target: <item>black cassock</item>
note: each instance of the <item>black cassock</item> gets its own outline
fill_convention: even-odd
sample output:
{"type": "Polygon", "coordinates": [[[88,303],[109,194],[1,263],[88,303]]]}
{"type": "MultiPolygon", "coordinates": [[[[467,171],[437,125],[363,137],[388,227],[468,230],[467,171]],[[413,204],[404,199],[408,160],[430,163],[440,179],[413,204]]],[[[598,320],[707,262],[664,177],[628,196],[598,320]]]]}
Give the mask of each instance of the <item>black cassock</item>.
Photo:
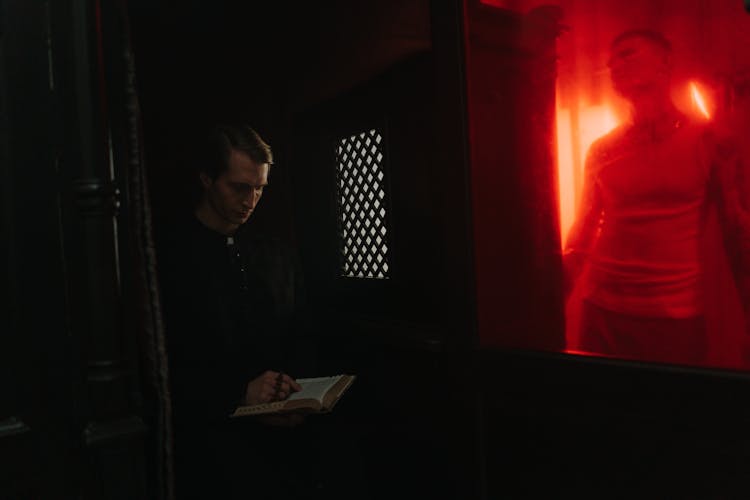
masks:
{"type": "Polygon", "coordinates": [[[242,227],[231,239],[208,228],[191,216],[173,226],[161,241],[158,259],[166,333],[175,429],[175,458],[178,498],[263,498],[261,491],[267,491],[269,498],[284,498],[284,491],[293,496],[298,489],[311,493],[315,486],[315,447],[308,422],[293,429],[263,425],[252,418],[230,419],[229,414],[241,402],[248,382],[267,370],[283,371],[296,378],[314,375],[314,352],[308,315],[305,310],[302,277],[295,254],[278,240],[251,234],[250,228],[242,227]]]}

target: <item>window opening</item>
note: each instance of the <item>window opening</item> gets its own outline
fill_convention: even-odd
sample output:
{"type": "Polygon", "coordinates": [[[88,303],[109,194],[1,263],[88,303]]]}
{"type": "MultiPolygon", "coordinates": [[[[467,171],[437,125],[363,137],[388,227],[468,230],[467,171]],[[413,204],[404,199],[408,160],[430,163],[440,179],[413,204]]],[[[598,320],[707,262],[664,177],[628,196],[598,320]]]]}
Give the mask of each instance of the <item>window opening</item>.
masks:
{"type": "Polygon", "coordinates": [[[339,211],[339,222],[341,242],[341,276],[359,278],[389,279],[389,258],[388,233],[386,221],[386,201],[384,163],[384,147],[382,134],[375,129],[370,130],[340,139],[336,147],[337,179],[337,195],[339,211]]]}

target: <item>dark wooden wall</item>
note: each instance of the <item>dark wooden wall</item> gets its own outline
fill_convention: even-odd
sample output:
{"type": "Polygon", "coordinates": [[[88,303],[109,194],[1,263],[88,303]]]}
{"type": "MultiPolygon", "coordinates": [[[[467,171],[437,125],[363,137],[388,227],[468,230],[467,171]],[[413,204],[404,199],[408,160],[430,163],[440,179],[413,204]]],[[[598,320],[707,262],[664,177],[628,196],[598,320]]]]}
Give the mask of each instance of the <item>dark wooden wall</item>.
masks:
{"type": "Polygon", "coordinates": [[[462,172],[436,141],[447,114],[434,83],[437,69],[434,54],[426,51],[390,68],[387,72],[348,93],[294,116],[295,154],[291,165],[294,182],[295,219],[314,309],[318,315],[322,365],[327,372],[355,372],[359,377],[349,408],[366,433],[364,451],[370,463],[373,490],[384,496],[396,480],[416,496],[421,492],[433,498],[456,498],[469,493],[475,468],[473,404],[463,385],[469,383],[466,366],[459,365],[457,352],[467,353],[474,337],[470,326],[471,300],[467,278],[470,264],[462,225],[455,228],[448,223],[454,217],[467,217],[462,172]],[[334,150],[337,140],[373,128],[381,130],[386,144],[384,164],[388,194],[390,277],[385,280],[341,277],[334,150]]]}
{"type": "Polygon", "coordinates": [[[1,497],[7,498],[146,498],[144,434],[147,428],[140,396],[135,322],[126,309],[134,294],[132,257],[130,253],[128,175],[123,144],[125,131],[123,11],[113,2],[101,8],[97,1],[11,1],[2,3],[0,22],[2,152],[3,344],[3,385],[0,415],[1,497]]]}
{"type": "MultiPolygon", "coordinates": [[[[357,373],[359,380],[330,417],[350,433],[367,471],[366,486],[375,497],[436,498],[643,497],[742,498],[748,478],[748,379],[743,373],[695,371],[510,349],[539,327],[548,340],[558,338],[555,320],[533,316],[537,302],[552,303],[557,283],[545,284],[535,260],[522,254],[537,240],[514,221],[535,220],[533,210],[512,186],[529,180],[517,164],[537,153],[528,150],[503,163],[505,184],[499,232],[525,239],[491,241],[510,262],[517,310],[505,303],[502,311],[522,319],[489,332],[507,338],[480,347],[477,323],[475,257],[484,240],[475,238],[472,222],[488,215],[475,213],[468,142],[484,136],[469,134],[465,83],[463,1],[291,3],[287,2],[129,1],[157,234],[186,203],[189,187],[180,160],[195,126],[209,119],[245,119],[273,145],[276,157],[271,187],[252,223],[298,243],[316,316],[321,371],[357,373]],[[374,123],[386,133],[393,278],[383,282],[340,278],[338,270],[334,170],[331,140],[374,123]]],[[[103,67],[106,81],[117,76],[118,27],[116,9],[104,9],[104,66],[97,57],[96,2],[84,0],[57,2],[6,0],[0,3],[0,168],[0,220],[2,275],[3,384],[0,402],[0,496],[11,498],[148,498],[155,490],[153,446],[143,380],[139,381],[134,326],[125,313],[135,285],[116,276],[128,276],[128,230],[114,237],[113,220],[128,228],[128,193],[122,190],[116,219],[107,154],[113,158],[115,181],[121,179],[116,91],[103,100],[97,74],[103,67]],[[112,110],[113,147],[102,141],[103,102],[112,110]],[[55,79],[50,89],[48,40],[55,79]]],[[[494,73],[512,91],[523,83],[494,73]]]]}
{"type": "Polygon", "coordinates": [[[184,207],[179,188],[183,174],[174,158],[184,146],[191,127],[207,119],[243,119],[254,125],[273,147],[276,156],[270,186],[252,223],[296,242],[304,264],[308,291],[316,316],[321,373],[351,372],[360,378],[333,416],[354,442],[367,468],[367,487],[375,496],[394,495],[393,485],[400,484],[405,496],[422,494],[435,498],[470,498],[478,484],[474,392],[462,390],[469,370],[465,359],[475,339],[472,323],[471,249],[468,238],[468,195],[462,90],[460,2],[421,1],[356,4],[339,1],[295,6],[291,16],[288,6],[198,2],[178,7],[167,2],[132,2],[147,138],[151,138],[149,164],[157,223],[167,223],[178,207],[184,207]],[[392,278],[386,281],[342,279],[339,272],[333,140],[373,125],[384,130],[386,140],[389,228],[392,278]]]}

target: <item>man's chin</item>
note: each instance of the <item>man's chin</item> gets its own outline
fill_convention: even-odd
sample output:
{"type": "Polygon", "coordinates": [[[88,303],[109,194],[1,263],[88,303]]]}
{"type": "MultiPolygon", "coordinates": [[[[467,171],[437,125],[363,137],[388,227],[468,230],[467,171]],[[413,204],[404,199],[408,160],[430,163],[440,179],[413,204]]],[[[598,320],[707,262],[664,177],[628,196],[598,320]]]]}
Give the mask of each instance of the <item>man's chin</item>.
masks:
{"type": "Polygon", "coordinates": [[[250,217],[252,213],[245,215],[235,213],[228,214],[223,217],[228,223],[234,225],[241,225],[245,223],[250,217]]]}

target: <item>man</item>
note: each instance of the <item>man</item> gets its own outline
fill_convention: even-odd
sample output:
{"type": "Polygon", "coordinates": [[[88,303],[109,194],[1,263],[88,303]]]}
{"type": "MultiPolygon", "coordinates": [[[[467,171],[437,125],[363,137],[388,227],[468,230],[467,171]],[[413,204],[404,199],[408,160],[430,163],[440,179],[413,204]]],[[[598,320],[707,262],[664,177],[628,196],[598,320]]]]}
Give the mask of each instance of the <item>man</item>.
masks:
{"type": "Polygon", "coordinates": [[[739,171],[733,146],[704,123],[694,122],[676,109],[670,97],[670,44],[661,34],[643,29],[623,33],[612,42],[609,66],[614,89],[632,105],[632,120],[593,143],[587,159],[580,208],[567,241],[564,258],[568,293],[578,279],[582,288],[581,350],[651,361],[698,364],[707,362],[707,320],[712,314],[706,291],[711,277],[706,264],[722,238],[717,223],[712,230],[712,218],[718,213],[737,283],[743,293],[743,307],[748,308],[745,281],[749,251],[747,213],[734,181],[739,171]]]}
{"type": "Polygon", "coordinates": [[[201,189],[200,198],[192,213],[177,222],[163,239],[159,260],[164,305],[175,428],[177,498],[264,498],[266,493],[278,498],[309,486],[299,472],[306,466],[294,460],[303,461],[305,434],[299,416],[233,419],[228,416],[236,406],[280,401],[301,388],[292,376],[312,371],[310,346],[301,335],[305,329],[301,275],[291,252],[277,241],[253,233],[245,224],[257,207],[267,185],[273,159],[270,147],[248,126],[219,126],[190,147],[201,189]]]}

